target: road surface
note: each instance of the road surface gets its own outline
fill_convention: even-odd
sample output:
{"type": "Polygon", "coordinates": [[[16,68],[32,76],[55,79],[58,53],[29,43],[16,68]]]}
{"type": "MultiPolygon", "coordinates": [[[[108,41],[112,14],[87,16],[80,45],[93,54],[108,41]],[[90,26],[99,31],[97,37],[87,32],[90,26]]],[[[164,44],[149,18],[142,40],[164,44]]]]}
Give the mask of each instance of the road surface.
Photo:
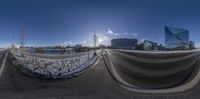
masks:
{"type": "Polygon", "coordinates": [[[198,99],[198,97],[200,97],[199,91],[200,93],[200,84],[197,84],[197,86],[188,91],[180,93],[172,94],[146,94],[129,91],[122,87],[113,78],[107,68],[102,58],[100,58],[98,63],[92,66],[85,72],[81,75],[77,77],[67,80],[52,80],[44,80],[33,78],[30,77],[25,75],[15,68],[15,66],[11,63],[12,59],[12,56],[9,52],[7,57],[6,56],[4,52],[4,57],[1,57],[2,62],[6,57],[7,59],[5,63],[5,67],[4,67],[2,75],[0,79],[0,95],[1,99],[50,99],[63,99],[67,98],[72,99],[123,99],[198,99]]]}
{"type": "Polygon", "coordinates": [[[199,65],[197,59],[199,58],[198,51],[184,53],[147,53],[133,52],[114,50],[108,50],[110,60],[116,69],[120,77],[124,79],[128,82],[138,87],[145,88],[157,89],[162,88],[167,88],[179,85],[188,79],[188,78],[192,73],[194,71],[195,67],[199,65]]]}

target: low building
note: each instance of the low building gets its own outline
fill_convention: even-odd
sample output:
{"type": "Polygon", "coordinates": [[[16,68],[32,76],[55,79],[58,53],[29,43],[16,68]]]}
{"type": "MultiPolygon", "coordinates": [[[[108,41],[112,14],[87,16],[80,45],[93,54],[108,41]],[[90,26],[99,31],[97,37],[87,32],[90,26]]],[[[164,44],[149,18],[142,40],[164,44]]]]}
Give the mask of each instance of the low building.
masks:
{"type": "Polygon", "coordinates": [[[190,41],[189,46],[190,51],[191,50],[196,48],[195,47],[194,41],[190,41]]]}
{"type": "Polygon", "coordinates": [[[94,50],[94,48],[82,46],[81,44],[78,44],[74,46],[74,52],[78,53],[81,52],[85,52],[89,51],[94,50]]]}
{"type": "Polygon", "coordinates": [[[83,46],[81,44],[77,44],[76,43],[75,48],[81,48],[83,46]]]}
{"type": "Polygon", "coordinates": [[[128,50],[135,49],[137,46],[137,42],[138,40],[137,39],[129,38],[116,38],[118,39],[113,39],[111,40],[111,44],[112,48],[119,49],[130,49],[128,50]]]}
{"type": "Polygon", "coordinates": [[[158,50],[162,51],[166,49],[165,48],[161,43],[159,46],[158,44],[158,50]]]}
{"type": "Polygon", "coordinates": [[[149,50],[158,50],[158,44],[155,42],[150,41],[146,40],[144,40],[144,43],[146,48],[144,49],[149,50]]]}
{"type": "Polygon", "coordinates": [[[138,45],[138,50],[142,50],[149,51],[154,50],[158,50],[159,48],[158,44],[155,42],[150,41],[146,40],[143,41],[143,42],[138,45]]]}

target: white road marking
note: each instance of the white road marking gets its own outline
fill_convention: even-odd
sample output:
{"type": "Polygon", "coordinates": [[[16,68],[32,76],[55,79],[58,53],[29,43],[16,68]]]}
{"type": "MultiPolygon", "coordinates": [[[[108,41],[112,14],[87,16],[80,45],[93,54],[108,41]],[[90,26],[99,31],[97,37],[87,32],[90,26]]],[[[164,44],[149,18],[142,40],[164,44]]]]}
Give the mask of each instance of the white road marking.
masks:
{"type": "Polygon", "coordinates": [[[7,52],[4,58],[2,65],[0,69],[0,79],[1,77],[2,76],[5,65],[7,58],[8,52],[7,52]]]}

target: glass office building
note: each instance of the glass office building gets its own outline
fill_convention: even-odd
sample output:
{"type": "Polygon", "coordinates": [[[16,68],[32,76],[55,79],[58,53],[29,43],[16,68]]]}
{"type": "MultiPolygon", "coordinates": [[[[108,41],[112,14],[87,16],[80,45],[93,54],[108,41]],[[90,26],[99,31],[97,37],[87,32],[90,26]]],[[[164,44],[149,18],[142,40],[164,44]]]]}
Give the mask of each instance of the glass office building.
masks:
{"type": "Polygon", "coordinates": [[[135,49],[137,46],[137,39],[127,38],[119,38],[115,39],[112,39],[111,41],[111,45],[113,48],[120,49],[135,49]]]}
{"type": "Polygon", "coordinates": [[[185,49],[189,49],[189,41],[190,43],[189,38],[189,31],[184,29],[179,28],[175,28],[167,26],[165,26],[165,47],[168,49],[176,49],[180,48],[185,49]]]}

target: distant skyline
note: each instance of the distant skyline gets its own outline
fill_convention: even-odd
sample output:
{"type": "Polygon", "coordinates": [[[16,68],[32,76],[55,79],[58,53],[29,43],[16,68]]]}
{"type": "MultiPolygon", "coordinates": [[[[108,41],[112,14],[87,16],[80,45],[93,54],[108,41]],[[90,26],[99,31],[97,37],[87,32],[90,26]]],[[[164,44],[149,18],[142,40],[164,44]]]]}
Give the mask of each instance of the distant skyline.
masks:
{"type": "Polygon", "coordinates": [[[25,45],[32,46],[42,46],[76,44],[92,45],[93,33],[97,33],[100,38],[97,40],[103,44],[109,44],[111,38],[121,37],[138,38],[140,41],[145,39],[164,44],[164,26],[168,26],[186,29],[190,31],[189,32],[190,40],[194,41],[196,46],[200,48],[200,41],[199,39],[200,35],[199,30],[200,22],[199,18],[200,18],[200,0],[133,0],[0,0],[0,47],[5,47],[10,46],[12,42],[19,43],[19,33],[23,27],[25,27],[26,39],[25,45]]]}

